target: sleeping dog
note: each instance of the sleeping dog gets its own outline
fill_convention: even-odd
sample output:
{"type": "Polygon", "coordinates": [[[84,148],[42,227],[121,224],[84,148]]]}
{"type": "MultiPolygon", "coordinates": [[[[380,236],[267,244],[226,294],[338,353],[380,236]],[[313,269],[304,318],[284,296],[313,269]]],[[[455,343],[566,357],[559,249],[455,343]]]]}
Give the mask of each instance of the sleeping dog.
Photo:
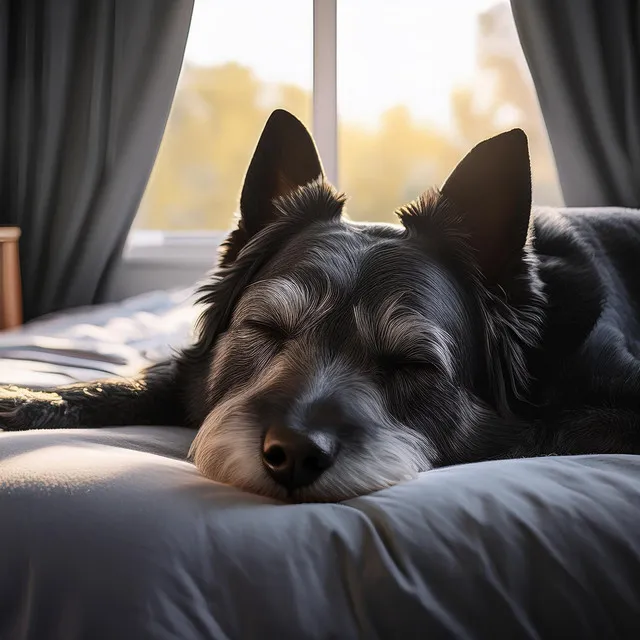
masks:
{"type": "Polygon", "coordinates": [[[640,453],[640,216],[632,212],[531,211],[531,183],[527,136],[515,129],[480,143],[459,163],[440,190],[430,190],[397,212],[400,225],[357,224],[344,217],[345,197],[326,182],[314,143],[304,126],[287,111],[273,112],[258,142],[241,192],[239,222],[222,247],[218,268],[200,289],[205,310],[199,322],[197,340],[170,361],[151,367],[134,380],[99,381],[40,392],[13,387],[0,391],[0,426],[6,430],[94,427],[134,424],[187,426],[198,430],[190,454],[203,475],[253,492],[295,502],[340,500],[398,483],[434,467],[492,459],[555,454],[640,453]]]}

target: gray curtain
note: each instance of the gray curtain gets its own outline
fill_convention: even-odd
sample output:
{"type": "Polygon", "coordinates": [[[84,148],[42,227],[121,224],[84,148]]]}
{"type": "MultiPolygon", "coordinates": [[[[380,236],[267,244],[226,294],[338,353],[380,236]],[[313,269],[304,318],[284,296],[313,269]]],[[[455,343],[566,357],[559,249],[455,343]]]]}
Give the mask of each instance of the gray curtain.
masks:
{"type": "Polygon", "coordinates": [[[640,3],[636,0],[510,0],[519,35],[533,78],[554,153],[565,202],[571,206],[617,206],[640,207],[640,3]]]}
{"type": "Polygon", "coordinates": [[[21,258],[25,319],[29,319],[48,312],[98,301],[112,269],[116,265],[146,185],[163,133],[180,72],[194,0],[0,0],[0,224],[22,227],[21,258]]]}

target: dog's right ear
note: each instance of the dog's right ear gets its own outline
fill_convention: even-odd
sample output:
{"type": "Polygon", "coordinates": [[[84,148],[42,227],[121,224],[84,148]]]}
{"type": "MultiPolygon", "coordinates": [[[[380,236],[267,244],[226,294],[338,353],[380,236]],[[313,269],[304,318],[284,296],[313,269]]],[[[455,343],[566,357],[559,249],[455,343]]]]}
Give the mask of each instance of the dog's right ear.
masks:
{"type": "Polygon", "coordinates": [[[276,198],[289,195],[297,189],[323,176],[323,169],[316,147],[310,134],[302,123],[286,110],[275,110],[266,123],[253,155],[246,174],[240,198],[240,217],[237,228],[230,234],[223,248],[219,266],[225,266],[233,262],[244,245],[258,232],[278,218],[278,211],[273,202],[276,198]]]}

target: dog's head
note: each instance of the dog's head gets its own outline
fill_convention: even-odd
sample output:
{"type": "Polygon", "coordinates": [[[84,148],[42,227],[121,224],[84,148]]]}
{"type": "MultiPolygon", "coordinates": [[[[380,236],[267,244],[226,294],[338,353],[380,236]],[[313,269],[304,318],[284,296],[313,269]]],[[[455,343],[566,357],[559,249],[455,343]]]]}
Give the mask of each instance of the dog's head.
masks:
{"type": "Polygon", "coordinates": [[[355,224],[342,215],[346,199],[326,182],[314,143],[303,125],[287,112],[277,110],[268,120],[250,165],[241,194],[241,218],[223,248],[219,268],[202,290],[206,309],[201,320],[199,341],[185,353],[185,361],[201,379],[189,404],[200,428],[191,450],[195,463],[206,476],[258,493],[295,501],[334,501],[389,486],[436,466],[491,457],[510,445],[496,440],[495,426],[509,413],[509,404],[527,385],[526,350],[537,339],[539,291],[527,242],[531,199],[530,172],[526,136],[517,129],[479,144],[461,162],[440,190],[429,191],[399,211],[400,225],[355,224]]]}

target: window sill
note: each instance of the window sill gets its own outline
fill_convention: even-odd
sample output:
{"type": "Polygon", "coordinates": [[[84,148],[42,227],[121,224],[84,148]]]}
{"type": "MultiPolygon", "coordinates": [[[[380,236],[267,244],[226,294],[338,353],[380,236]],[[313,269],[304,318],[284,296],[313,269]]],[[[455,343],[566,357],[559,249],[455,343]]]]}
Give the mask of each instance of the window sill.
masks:
{"type": "Polygon", "coordinates": [[[132,230],[129,235],[123,254],[123,262],[130,264],[157,264],[190,267],[207,263],[213,268],[217,259],[217,252],[218,248],[227,235],[227,231],[205,231],[183,232],[164,231],[132,230]]]}

